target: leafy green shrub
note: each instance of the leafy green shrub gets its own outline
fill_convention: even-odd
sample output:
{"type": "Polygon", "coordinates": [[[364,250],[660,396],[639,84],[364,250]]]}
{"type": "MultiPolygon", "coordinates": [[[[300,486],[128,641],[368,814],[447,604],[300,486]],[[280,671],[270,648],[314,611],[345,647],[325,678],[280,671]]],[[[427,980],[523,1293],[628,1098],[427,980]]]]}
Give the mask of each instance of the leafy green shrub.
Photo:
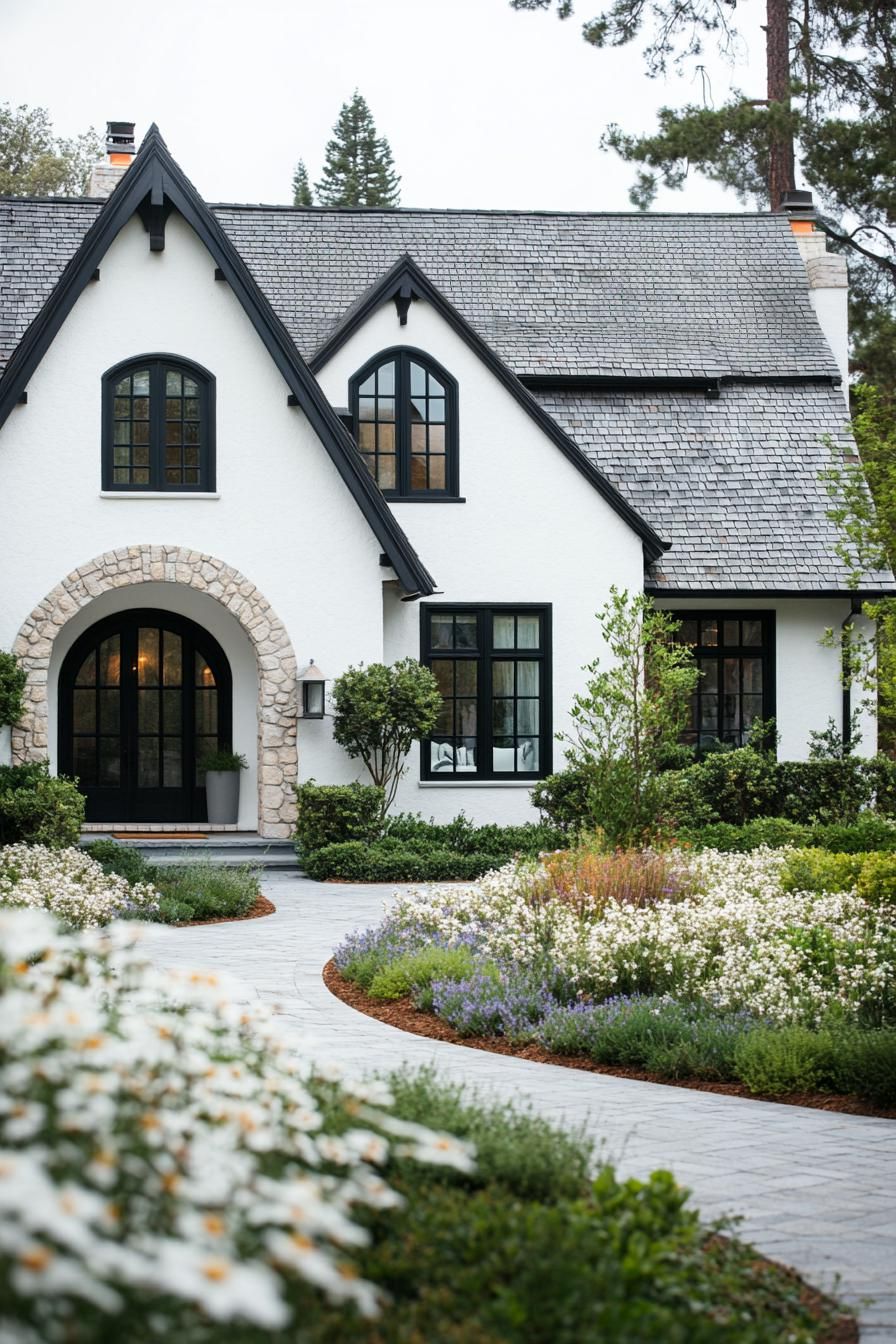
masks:
{"type": "Polygon", "coordinates": [[[764,845],[775,848],[787,845],[802,846],[811,844],[811,829],[779,818],[770,817],[756,819],[740,827],[730,823],[718,822],[699,827],[679,827],[676,832],[676,842],[697,849],[716,849],[722,852],[749,852],[764,845]]]}
{"type": "Polygon", "coordinates": [[[854,1093],[882,1109],[896,1107],[896,1030],[860,1030],[840,1029],[832,1033],[829,1059],[827,1063],[828,1081],[832,1091],[839,1093],[854,1093]]]}
{"type": "Polygon", "coordinates": [[[72,779],[51,776],[46,761],[17,766],[0,766],[0,845],[23,843],[44,845],[53,848],[64,848],[77,845],[84,818],[85,800],[72,779]]]}
{"type": "Polygon", "coordinates": [[[459,854],[483,853],[511,858],[519,854],[533,858],[543,851],[561,848],[566,842],[566,835],[557,827],[544,822],[503,826],[495,824],[477,825],[462,812],[448,823],[426,822],[422,817],[409,814],[400,814],[387,819],[385,839],[398,842],[403,849],[428,850],[432,848],[451,850],[459,854]]]}
{"type": "Polygon", "coordinates": [[[138,849],[129,847],[111,840],[98,840],[84,846],[85,852],[101,866],[104,872],[115,874],[124,878],[133,885],[139,883],[155,883],[156,870],[138,849]]]}
{"type": "Polygon", "coordinates": [[[86,852],[107,872],[123,877],[132,885],[150,883],[160,894],[159,910],[151,916],[154,921],[169,923],[183,923],[213,919],[239,917],[251,909],[260,893],[257,871],[250,866],[224,866],[202,861],[180,865],[152,865],[140,851],[111,841],[97,841],[85,846],[86,852]]]}
{"type": "Polygon", "coordinates": [[[858,893],[869,901],[896,909],[896,853],[871,853],[864,857],[856,884],[858,893]]]}
{"type": "Polygon", "coordinates": [[[406,953],[383,966],[375,975],[369,985],[369,992],[372,997],[385,1000],[398,999],[414,992],[420,1007],[427,1009],[432,1008],[431,983],[437,979],[459,979],[471,973],[474,964],[471,951],[465,946],[451,948],[429,946],[416,951],[406,953]]]}
{"type": "Polygon", "coordinates": [[[257,871],[249,866],[223,866],[201,861],[182,865],[162,865],[151,869],[153,884],[161,895],[159,915],[153,917],[163,922],[176,923],[238,917],[248,913],[258,898],[259,888],[257,871]]]}
{"type": "Polygon", "coordinates": [[[536,782],[531,793],[532,802],[551,823],[565,833],[575,832],[591,825],[590,797],[595,768],[585,765],[570,767],[536,782]]]}
{"type": "Polygon", "coordinates": [[[827,824],[813,827],[809,844],[839,853],[857,853],[896,850],[896,826],[884,818],[870,813],[862,815],[854,824],[827,824]]]}
{"type": "Polygon", "coordinates": [[[396,842],[385,839],[372,844],[355,841],[329,845],[301,857],[307,876],[319,881],[333,878],[345,881],[370,882],[401,882],[470,881],[503,864],[506,858],[501,855],[472,853],[459,854],[449,850],[427,849],[406,849],[396,842]]]}
{"type": "Polygon", "coordinates": [[[863,855],[831,853],[820,849],[804,849],[796,851],[786,859],[781,875],[781,887],[786,891],[836,892],[850,890],[855,886],[866,859],[863,855]]]}
{"type": "Polygon", "coordinates": [[[828,1034],[795,1025],[785,1027],[759,1028],[742,1036],[735,1049],[735,1064],[738,1076],[751,1092],[772,1095],[815,1091],[831,1071],[831,1040],[828,1034]]]}
{"type": "Polygon", "coordinates": [[[593,1147],[584,1134],[561,1129],[527,1109],[511,1103],[496,1104],[482,1099],[458,1085],[440,1081],[433,1067],[412,1071],[395,1071],[386,1079],[394,1101],[394,1113],[405,1120],[429,1126],[476,1144],[476,1171],[462,1176],[449,1172],[449,1178],[467,1185],[501,1187],[519,1197],[552,1203],[586,1194],[593,1147]]]}
{"type": "Polygon", "coordinates": [[[837,760],[781,761],[775,767],[777,803],[776,811],[782,816],[800,823],[825,822],[851,823],[855,821],[861,811],[873,802],[872,785],[864,760],[848,756],[837,760]]]}
{"type": "Polygon", "coordinates": [[[329,845],[352,841],[371,842],[379,837],[382,828],[383,790],[375,786],[356,783],[345,785],[320,785],[311,780],[295,786],[298,811],[296,846],[300,856],[307,856],[329,845]]]}
{"type": "Polygon", "coordinates": [[[699,826],[720,821],[740,826],[754,818],[776,815],[778,792],[775,757],[747,746],[735,750],[710,754],[684,771],[669,772],[661,778],[662,803],[665,814],[681,824],[699,826]]]}
{"type": "Polygon", "coordinates": [[[27,680],[26,675],[17,658],[11,653],[0,650],[0,728],[18,723],[24,712],[24,692],[27,680]]]}

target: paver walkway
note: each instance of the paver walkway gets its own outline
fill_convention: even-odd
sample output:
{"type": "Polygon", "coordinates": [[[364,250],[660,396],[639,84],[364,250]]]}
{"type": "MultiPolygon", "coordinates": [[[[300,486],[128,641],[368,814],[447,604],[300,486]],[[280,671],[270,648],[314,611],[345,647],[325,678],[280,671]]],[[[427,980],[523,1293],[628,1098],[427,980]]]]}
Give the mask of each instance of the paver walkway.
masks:
{"type": "Polygon", "coordinates": [[[764,1254],[791,1265],[819,1287],[833,1288],[839,1273],[841,1295],[860,1309],[863,1344],[896,1343],[896,1124],[891,1121],[796,1108],[580,1072],[415,1037],[353,1011],[327,992],[320,974],[335,945],[351,929],[376,923],[393,887],[322,885],[292,874],[266,874],[263,886],[278,912],[264,919],[175,930],[154,926],[148,947],[158,964],[216,967],[242,977],[251,993],[277,1005],[312,1041],[313,1052],[356,1073],[433,1062],[444,1077],[469,1084],[498,1097],[530,1102],[541,1113],[573,1127],[584,1126],[624,1176],[641,1176],[658,1167],[670,1168],[693,1192],[694,1201],[707,1219],[732,1212],[743,1219],[739,1232],[764,1254]]]}

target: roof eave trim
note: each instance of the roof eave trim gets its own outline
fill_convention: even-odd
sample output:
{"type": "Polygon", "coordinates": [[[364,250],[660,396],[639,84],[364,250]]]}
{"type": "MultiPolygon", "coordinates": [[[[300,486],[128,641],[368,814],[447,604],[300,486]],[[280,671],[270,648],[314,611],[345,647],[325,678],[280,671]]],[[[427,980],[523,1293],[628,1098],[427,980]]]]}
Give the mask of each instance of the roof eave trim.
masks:
{"type": "Polygon", "coordinates": [[[651,583],[648,578],[645,582],[645,591],[654,597],[682,599],[691,598],[742,598],[746,599],[770,597],[803,599],[810,598],[870,598],[891,597],[896,595],[896,586],[888,588],[875,587],[847,588],[815,588],[749,587],[668,587],[651,583]]]}
{"type": "Polygon", "coordinates": [[[196,233],[219,266],[291,391],[298,397],[300,405],[386,554],[405,592],[427,597],[437,587],[358,455],[353,440],[339,420],[273,309],[255,282],[242,258],[195,188],[170,155],[156,126],[152,125],[130,167],[106,201],[39,313],[33,320],[0,377],[0,423],[2,427],[103,256],[149,192],[161,190],[196,233]]]}
{"type": "Polygon", "coordinates": [[[316,375],[364,323],[374,310],[394,296],[403,285],[409,285],[414,297],[421,298],[434,307],[452,328],[483,362],[545,434],[642,540],[645,558],[652,563],[669,549],[671,544],[661,538],[595,466],[532,395],[520,380],[424,273],[409,254],[405,255],[348,310],[340,324],[309,360],[309,367],[316,375]]]}

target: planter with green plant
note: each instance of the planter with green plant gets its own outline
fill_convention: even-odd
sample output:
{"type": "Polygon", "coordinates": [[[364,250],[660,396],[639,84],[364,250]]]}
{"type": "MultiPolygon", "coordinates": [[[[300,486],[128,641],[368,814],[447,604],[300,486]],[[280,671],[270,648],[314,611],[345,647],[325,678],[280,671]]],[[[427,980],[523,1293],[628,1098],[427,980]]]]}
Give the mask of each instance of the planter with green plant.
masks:
{"type": "Polygon", "coordinates": [[[207,754],[202,760],[200,767],[205,776],[208,822],[215,825],[235,825],[238,819],[239,803],[240,772],[248,767],[245,756],[228,749],[222,749],[207,754]]]}

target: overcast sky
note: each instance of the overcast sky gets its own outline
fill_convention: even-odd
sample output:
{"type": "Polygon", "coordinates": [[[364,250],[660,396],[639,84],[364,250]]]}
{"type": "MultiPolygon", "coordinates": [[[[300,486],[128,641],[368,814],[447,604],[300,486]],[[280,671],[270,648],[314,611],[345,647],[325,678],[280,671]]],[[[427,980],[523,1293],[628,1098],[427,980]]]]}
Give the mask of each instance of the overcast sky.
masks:
{"type": "MultiPolygon", "coordinates": [[[[380,133],[388,137],[401,178],[403,206],[626,210],[634,168],[599,150],[601,130],[612,120],[631,130],[650,130],[657,106],[702,99],[700,75],[652,82],[644,75],[638,50],[597,51],[583,43],[579,27],[600,8],[600,0],[578,0],[574,17],[561,24],[553,13],[514,12],[506,0],[153,0],[152,4],[106,0],[0,0],[0,100],[48,107],[59,134],[73,134],[93,125],[102,133],[107,119],[135,120],[138,138],[154,119],[182,167],[208,201],[291,203],[291,179],[296,160],[303,157],[315,182],[339,107],[358,88],[371,106],[380,133]]],[[[763,95],[762,0],[743,0],[737,11],[749,67],[732,71],[710,51],[704,56],[716,105],[724,101],[732,82],[757,97],[763,95]]],[[[662,192],[655,208],[696,211],[742,208],[734,196],[694,176],[682,193],[662,192]]]]}

